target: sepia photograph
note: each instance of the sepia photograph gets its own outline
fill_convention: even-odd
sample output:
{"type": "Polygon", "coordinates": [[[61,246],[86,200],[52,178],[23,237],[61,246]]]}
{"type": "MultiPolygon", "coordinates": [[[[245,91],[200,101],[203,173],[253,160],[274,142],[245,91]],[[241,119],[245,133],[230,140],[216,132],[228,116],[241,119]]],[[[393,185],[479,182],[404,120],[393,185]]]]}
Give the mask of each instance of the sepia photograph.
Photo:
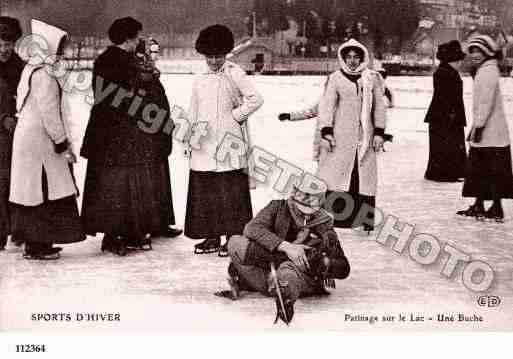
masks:
{"type": "MultiPolygon", "coordinates": [[[[310,332],[431,333],[513,331],[513,178],[511,146],[513,123],[513,0],[9,0],[0,2],[0,333],[58,334],[157,332],[305,333],[310,332]]],[[[16,342],[10,353],[49,351],[43,342],[16,342]]]]}

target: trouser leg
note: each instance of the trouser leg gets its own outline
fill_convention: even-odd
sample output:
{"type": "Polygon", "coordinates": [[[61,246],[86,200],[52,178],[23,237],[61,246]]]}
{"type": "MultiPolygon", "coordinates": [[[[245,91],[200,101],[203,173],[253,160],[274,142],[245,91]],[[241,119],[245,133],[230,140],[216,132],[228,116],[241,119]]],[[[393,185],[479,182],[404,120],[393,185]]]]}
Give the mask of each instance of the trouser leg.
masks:
{"type": "Polygon", "coordinates": [[[231,261],[248,288],[251,290],[260,292],[267,295],[268,293],[268,284],[267,280],[269,271],[257,266],[248,264],[245,261],[246,256],[250,241],[249,239],[243,236],[232,236],[228,244],[228,253],[231,261]]]}
{"type": "Polygon", "coordinates": [[[294,301],[301,297],[307,296],[315,294],[318,288],[310,277],[308,276],[290,261],[285,262],[281,263],[277,270],[277,274],[280,285],[287,285],[289,289],[290,293],[290,299],[294,301]]]}

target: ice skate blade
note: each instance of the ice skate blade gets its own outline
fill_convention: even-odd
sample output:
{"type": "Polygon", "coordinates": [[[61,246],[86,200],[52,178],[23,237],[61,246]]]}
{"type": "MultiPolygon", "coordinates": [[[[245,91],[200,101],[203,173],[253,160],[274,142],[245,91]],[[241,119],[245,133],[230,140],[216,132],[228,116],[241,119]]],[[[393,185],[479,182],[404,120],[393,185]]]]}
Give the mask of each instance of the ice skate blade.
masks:
{"type": "Polygon", "coordinates": [[[206,249],[208,250],[199,249],[195,248],[194,250],[194,254],[198,254],[200,255],[205,254],[209,254],[219,252],[219,249],[206,249]]]}
{"type": "Polygon", "coordinates": [[[54,253],[56,254],[48,255],[37,255],[23,254],[23,258],[29,260],[38,260],[49,261],[56,260],[60,259],[60,254],[58,253],[54,253]]]}

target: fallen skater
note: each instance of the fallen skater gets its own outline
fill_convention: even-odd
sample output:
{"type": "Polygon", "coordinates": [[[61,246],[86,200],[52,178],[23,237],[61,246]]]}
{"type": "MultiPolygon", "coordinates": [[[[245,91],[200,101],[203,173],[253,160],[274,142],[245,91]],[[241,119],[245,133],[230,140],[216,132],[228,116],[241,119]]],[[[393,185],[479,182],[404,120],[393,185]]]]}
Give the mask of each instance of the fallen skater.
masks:
{"type": "Polygon", "coordinates": [[[344,279],[349,275],[350,267],[337,235],[333,228],[333,219],[321,206],[325,193],[313,193],[308,189],[295,187],[289,199],[273,200],[252,219],[245,227],[243,236],[234,236],[228,244],[228,251],[231,261],[228,267],[230,289],[215,293],[216,295],[236,300],[241,297],[241,291],[258,291],[265,295],[275,297],[277,312],[275,323],[279,318],[288,325],[294,316],[294,303],[300,297],[329,294],[326,288],[335,288],[335,279],[344,279]]]}

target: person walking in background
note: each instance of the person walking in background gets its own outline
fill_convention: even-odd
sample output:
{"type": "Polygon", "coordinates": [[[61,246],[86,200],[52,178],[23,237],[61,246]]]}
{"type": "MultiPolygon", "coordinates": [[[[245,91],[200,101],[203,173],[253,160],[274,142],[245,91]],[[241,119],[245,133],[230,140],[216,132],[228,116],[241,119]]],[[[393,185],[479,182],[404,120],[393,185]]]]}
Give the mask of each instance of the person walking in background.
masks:
{"type": "Polygon", "coordinates": [[[505,217],[501,202],[502,198],[513,198],[513,176],[511,158],[509,132],[505,116],[500,80],[499,62],[502,58],[502,51],[492,38],[485,35],[480,35],[469,38],[468,47],[473,69],[474,78],[473,93],[473,121],[469,137],[470,145],[468,169],[463,188],[463,197],[474,197],[476,202],[467,209],[456,212],[459,215],[490,219],[501,223],[505,217]],[[485,212],[484,205],[484,200],[493,200],[492,206],[485,212]]]}
{"type": "Polygon", "coordinates": [[[262,106],[263,100],[243,70],[236,64],[226,61],[226,55],[234,48],[234,39],[231,30],[222,25],[213,25],[202,30],[197,39],[195,47],[198,52],[204,56],[209,69],[194,80],[189,113],[194,131],[199,131],[198,125],[206,123],[208,135],[201,139],[200,148],[192,148],[190,156],[190,171],[184,234],[191,239],[205,239],[195,246],[195,253],[206,253],[218,251],[220,256],[227,256],[227,243],[221,247],[221,236],[225,235],[227,242],[231,236],[242,234],[245,225],[252,217],[252,208],[248,175],[245,160],[236,164],[229,158],[220,161],[217,156],[217,151],[228,134],[244,141],[245,151],[248,146],[248,136],[245,126],[249,116],[262,106]]]}
{"type": "Polygon", "coordinates": [[[327,183],[328,189],[326,205],[328,210],[335,215],[334,227],[345,228],[363,228],[367,233],[374,229],[374,212],[377,183],[377,165],[376,152],[381,151],[383,147],[386,121],[382,81],[378,73],[368,69],[369,55],[367,49],[360,43],[352,39],[339,47],[338,54],[341,70],[332,73],[329,77],[327,87],[319,106],[319,111],[321,134],[321,147],[319,161],[318,176],[327,183]],[[362,218],[358,214],[362,208],[369,212],[362,218]]]}
{"type": "Polygon", "coordinates": [[[459,182],[465,177],[465,169],[467,157],[466,153],[464,128],[466,124],[465,110],[463,99],[463,82],[458,72],[465,55],[458,41],[454,40],[438,46],[437,57],[440,61],[440,65],[433,75],[433,83],[434,91],[432,100],[424,121],[429,124],[429,159],[424,179],[441,182],[459,182]]]}
{"type": "Polygon", "coordinates": [[[13,203],[12,230],[14,236],[25,243],[24,257],[28,259],[57,259],[61,248],[52,245],[80,242],[85,239],[78,212],[76,199],[78,192],[72,171],[72,163],[76,162],[76,157],[71,148],[71,142],[66,119],[62,114],[62,91],[56,78],[52,76],[52,72],[63,53],[67,36],[66,32],[58,28],[40,21],[32,20],[32,33],[44,39],[47,45],[45,63],[38,65],[25,65],[17,91],[17,100],[18,122],[14,133],[9,201],[13,203]]]}
{"type": "Polygon", "coordinates": [[[382,79],[383,91],[383,92],[385,103],[386,108],[393,108],[394,106],[394,97],[392,92],[388,86],[386,82],[387,76],[387,72],[385,68],[383,66],[381,61],[376,59],[375,58],[374,63],[373,70],[379,73],[382,79]]]}
{"type": "Polygon", "coordinates": [[[11,221],[9,207],[9,194],[12,147],[12,141],[16,123],[15,115],[16,111],[16,92],[24,64],[20,58],[14,51],[16,41],[21,37],[22,32],[18,19],[7,17],[0,17],[0,251],[2,251],[7,243],[7,239],[11,232],[11,221]]]}
{"type": "MultiPolygon", "coordinates": [[[[95,103],[92,108],[81,151],[81,155],[88,160],[82,208],[82,218],[87,234],[95,236],[97,232],[105,234],[102,243],[102,250],[107,250],[120,255],[126,255],[129,248],[151,248],[151,233],[161,234],[164,225],[171,223],[171,203],[163,203],[159,191],[169,184],[168,172],[165,164],[170,147],[166,150],[162,149],[170,144],[170,137],[159,129],[149,132],[138,126],[141,121],[141,113],[145,107],[139,106],[134,110],[131,105],[134,100],[129,96],[120,96],[122,92],[137,94],[144,100],[146,95],[137,88],[141,72],[135,56],[135,49],[139,42],[139,35],[142,30],[142,24],[133,18],[125,17],[114,21],[107,32],[112,43],[95,61],[93,69],[93,89],[115,85],[116,90],[106,95],[95,93],[95,103]]],[[[164,101],[159,92],[159,101],[164,101]]],[[[164,193],[169,194],[167,187],[164,193]]]]}

